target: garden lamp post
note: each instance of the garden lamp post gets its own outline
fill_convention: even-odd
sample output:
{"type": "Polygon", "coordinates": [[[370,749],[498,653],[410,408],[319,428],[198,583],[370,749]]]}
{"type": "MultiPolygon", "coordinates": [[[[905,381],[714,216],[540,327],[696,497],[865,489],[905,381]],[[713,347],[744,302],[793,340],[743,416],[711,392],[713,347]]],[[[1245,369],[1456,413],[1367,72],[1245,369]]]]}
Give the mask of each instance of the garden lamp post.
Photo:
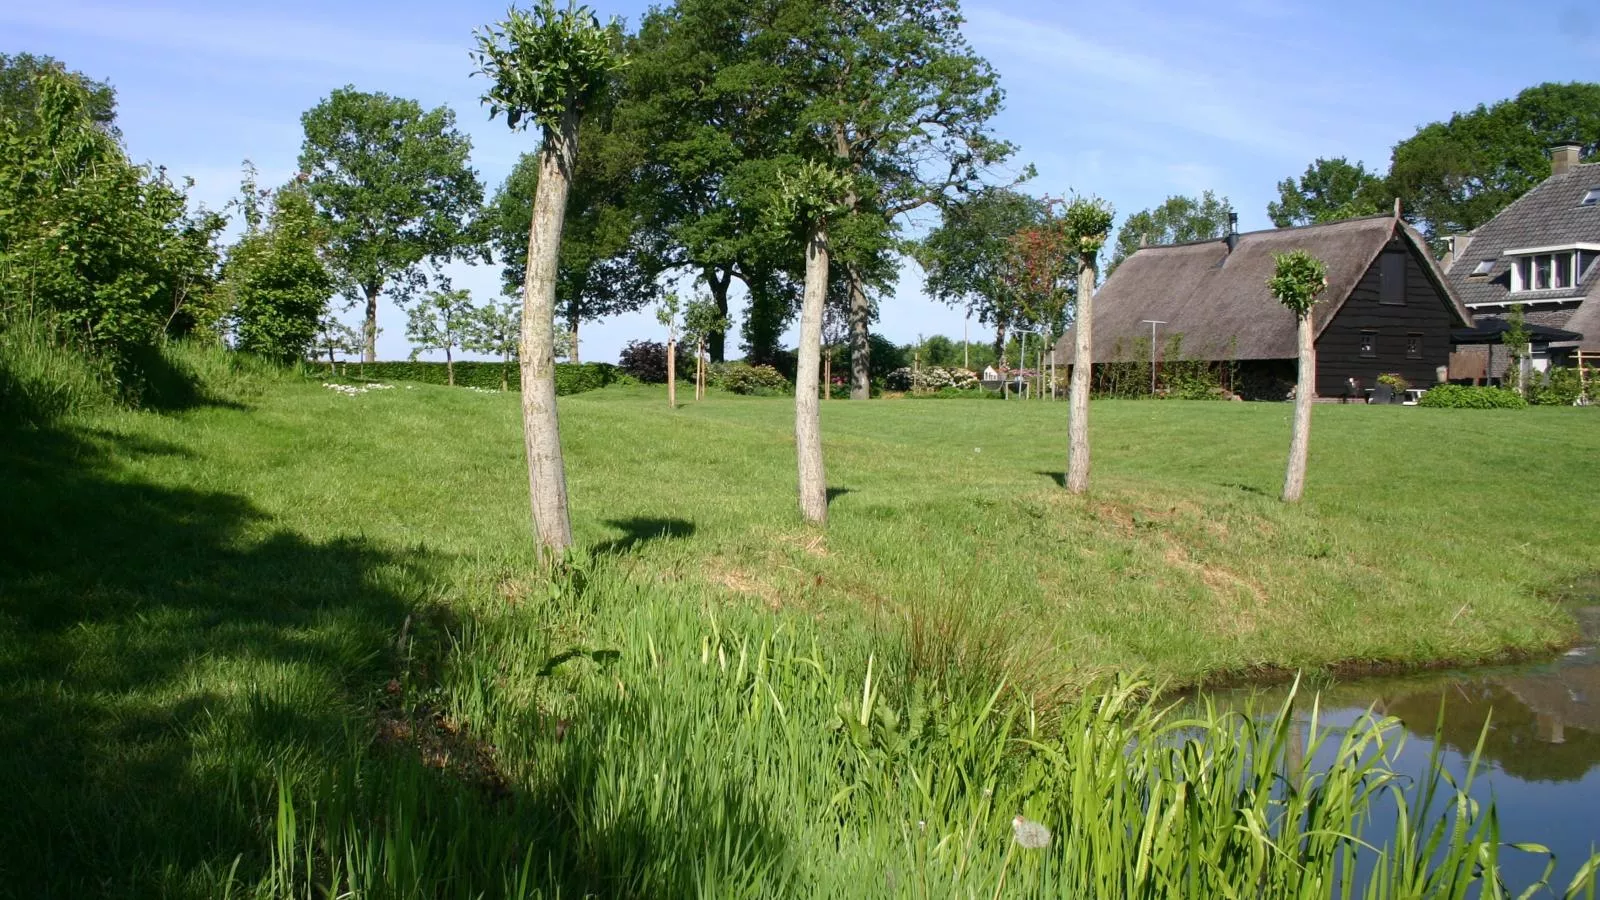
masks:
{"type": "Polygon", "coordinates": [[[1149,324],[1151,328],[1151,348],[1150,352],[1151,394],[1153,398],[1156,394],[1157,382],[1157,326],[1169,323],[1161,320],[1140,320],[1144,324],[1149,324]]]}

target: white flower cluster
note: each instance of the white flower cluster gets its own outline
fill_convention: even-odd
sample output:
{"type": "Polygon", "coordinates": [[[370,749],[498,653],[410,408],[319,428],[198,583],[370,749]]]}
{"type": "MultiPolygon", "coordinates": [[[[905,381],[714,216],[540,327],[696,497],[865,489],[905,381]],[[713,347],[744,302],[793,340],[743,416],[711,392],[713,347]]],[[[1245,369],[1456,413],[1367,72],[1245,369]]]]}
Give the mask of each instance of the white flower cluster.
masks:
{"type": "Polygon", "coordinates": [[[488,394],[498,394],[502,392],[496,390],[483,388],[476,386],[467,386],[467,390],[474,392],[488,394]]]}
{"type": "Polygon", "coordinates": [[[360,385],[349,385],[324,382],[323,386],[337,393],[347,396],[356,396],[374,390],[384,390],[393,389],[395,385],[379,383],[360,385]]]}
{"type": "Polygon", "coordinates": [[[948,387],[961,388],[969,388],[977,385],[979,378],[977,374],[969,370],[957,367],[928,366],[914,372],[910,367],[900,368],[888,374],[886,382],[890,390],[909,390],[913,388],[936,390],[948,387]]]}

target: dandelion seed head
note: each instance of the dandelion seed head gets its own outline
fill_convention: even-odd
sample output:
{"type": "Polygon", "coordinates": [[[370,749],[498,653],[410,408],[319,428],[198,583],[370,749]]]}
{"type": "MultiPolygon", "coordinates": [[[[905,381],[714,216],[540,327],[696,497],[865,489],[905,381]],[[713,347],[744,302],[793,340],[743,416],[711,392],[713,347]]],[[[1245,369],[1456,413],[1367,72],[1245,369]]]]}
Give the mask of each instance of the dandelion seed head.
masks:
{"type": "Polygon", "coordinates": [[[1024,849],[1041,849],[1047,847],[1051,840],[1051,834],[1048,828],[1042,824],[1028,819],[1022,815],[1017,815],[1012,822],[1015,842],[1024,849]]]}

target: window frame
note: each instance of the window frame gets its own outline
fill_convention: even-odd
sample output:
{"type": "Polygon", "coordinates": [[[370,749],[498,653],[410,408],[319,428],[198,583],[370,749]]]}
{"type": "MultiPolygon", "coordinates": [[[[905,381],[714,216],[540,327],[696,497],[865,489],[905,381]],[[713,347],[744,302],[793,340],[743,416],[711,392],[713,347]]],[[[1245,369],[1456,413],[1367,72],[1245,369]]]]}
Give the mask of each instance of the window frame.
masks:
{"type": "Polygon", "coordinates": [[[1478,277],[1487,276],[1492,273],[1495,264],[1497,260],[1493,258],[1480,260],[1470,275],[1473,277],[1478,277]]]}
{"type": "Polygon", "coordinates": [[[1360,332],[1359,357],[1368,359],[1377,358],[1377,341],[1378,331],[1370,329],[1365,329],[1360,332]]]}
{"type": "Polygon", "coordinates": [[[1413,332],[1407,334],[1406,353],[1406,359],[1419,360],[1423,358],[1423,340],[1425,336],[1421,333],[1413,332]]]}
{"type": "Polygon", "coordinates": [[[1581,207],[1600,205],[1600,185],[1589,189],[1580,200],[1579,205],[1581,207]]]}
{"type": "Polygon", "coordinates": [[[1407,254],[1402,250],[1385,250],[1380,255],[1380,282],[1378,294],[1379,304],[1386,305],[1401,306],[1405,305],[1407,267],[1406,262],[1407,254]],[[1392,272],[1390,267],[1398,265],[1398,272],[1392,272]]]}

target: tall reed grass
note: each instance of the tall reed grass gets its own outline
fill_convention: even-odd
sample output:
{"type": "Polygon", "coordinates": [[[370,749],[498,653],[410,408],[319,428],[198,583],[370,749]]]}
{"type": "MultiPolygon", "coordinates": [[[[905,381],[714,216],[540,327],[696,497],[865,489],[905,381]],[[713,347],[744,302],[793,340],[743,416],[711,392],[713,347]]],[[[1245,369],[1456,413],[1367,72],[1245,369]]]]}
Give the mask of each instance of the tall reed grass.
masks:
{"type": "Polygon", "coordinates": [[[1393,768],[1404,733],[1393,720],[1370,714],[1348,730],[1324,727],[1313,704],[1308,736],[1295,730],[1295,696],[1265,716],[1163,704],[1142,680],[1116,679],[1063,708],[1048,710],[1001,682],[980,691],[939,678],[909,677],[909,642],[823,636],[805,622],[716,607],[701,595],[596,571],[544,604],[482,610],[455,633],[437,685],[407,684],[413,726],[447,733],[444,751],[398,747],[355,753],[340,770],[279,778],[268,878],[234,891],[274,897],[855,896],[1289,897],[1440,898],[1527,896],[1544,887],[1563,897],[1594,897],[1595,857],[1566,884],[1507,885],[1500,871],[1502,854],[1549,854],[1538,846],[1503,842],[1494,811],[1467,796],[1477,759],[1458,785],[1435,757],[1427,777],[1415,784],[1393,768]],[[1019,845],[1011,826],[1019,814],[1054,832],[1046,847],[1019,845]],[[560,635],[588,634],[589,643],[564,646],[560,635]]]}

